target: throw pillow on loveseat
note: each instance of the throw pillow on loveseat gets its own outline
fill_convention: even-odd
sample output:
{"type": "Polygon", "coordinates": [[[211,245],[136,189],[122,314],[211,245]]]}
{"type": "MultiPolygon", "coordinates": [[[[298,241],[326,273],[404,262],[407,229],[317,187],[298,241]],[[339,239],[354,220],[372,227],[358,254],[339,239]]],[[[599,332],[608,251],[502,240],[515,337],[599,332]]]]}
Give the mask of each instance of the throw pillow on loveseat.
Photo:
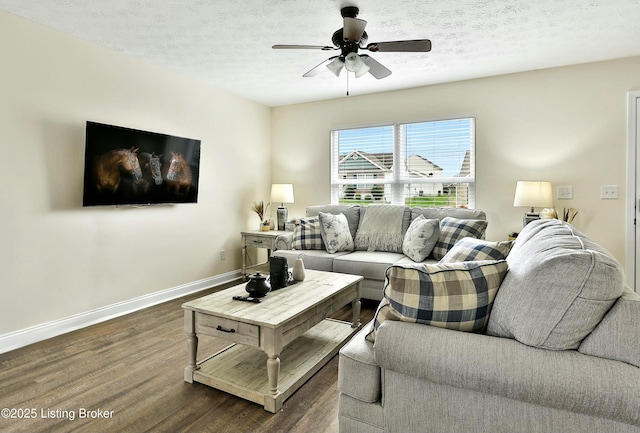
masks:
{"type": "Polygon", "coordinates": [[[384,321],[391,320],[423,324],[462,331],[484,332],[495,296],[508,270],[508,263],[504,260],[470,261],[414,265],[393,265],[387,269],[383,300],[379,305],[375,315],[372,329],[366,338],[370,341],[374,342],[376,331],[384,321]]]}

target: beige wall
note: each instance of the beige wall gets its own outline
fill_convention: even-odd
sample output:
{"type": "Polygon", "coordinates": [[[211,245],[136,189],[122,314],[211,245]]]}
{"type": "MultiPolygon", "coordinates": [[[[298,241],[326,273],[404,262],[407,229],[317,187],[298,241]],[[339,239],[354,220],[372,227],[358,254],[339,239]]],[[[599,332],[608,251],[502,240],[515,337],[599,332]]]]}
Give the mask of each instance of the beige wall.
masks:
{"type": "Polygon", "coordinates": [[[0,335],[240,269],[240,231],[259,223],[248,207],[257,197],[267,197],[269,192],[270,120],[270,108],[202,85],[158,68],[0,12],[0,173],[1,221],[0,276],[0,335]],[[82,181],[84,161],[85,120],[95,121],[201,139],[201,172],[198,204],[139,208],[82,208],[82,181]],[[221,262],[219,250],[227,249],[227,259],[221,262]]]}
{"type": "Polygon", "coordinates": [[[0,251],[0,335],[154,293],[239,269],[239,231],[257,226],[257,218],[248,209],[253,200],[268,199],[270,182],[295,183],[296,203],[289,205],[290,216],[302,216],[306,205],[329,202],[329,130],[337,128],[472,114],[477,120],[477,207],[486,210],[490,221],[487,237],[502,240],[509,231],[519,230],[524,209],[512,207],[516,179],[542,179],[574,187],[574,200],[557,202],[557,207],[579,207],[576,226],[604,245],[624,263],[626,91],[640,88],[640,58],[634,58],[489,78],[402,91],[275,108],[271,109],[205,86],[158,68],[0,12],[0,151],[2,247],[0,251]],[[202,139],[199,204],[141,208],[81,208],[85,124],[89,120],[202,139]],[[619,201],[599,200],[600,184],[619,184],[619,201]],[[227,249],[227,261],[220,261],[219,250],[227,249]]]}
{"type": "Polygon", "coordinates": [[[626,126],[627,91],[640,89],[640,57],[626,59],[493,77],[373,95],[347,97],[335,100],[274,108],[272,115],[272,170],[274,181],[294,183],[296,203],[289,206],[291,216],[302,216],[306,205],[330,202],[330,130],[343,127],[363,126],[400,121],[416,121],[460,115],[476,117],[476,158],[477,180],[476,207],[486,211],[489,219],[488,239],[506,239],[508,232],[520,230],[525,209],[512,207],[516,180],[550,180],[554,186],[563,185],[573,186],[574,200],[555,200],[557,209],[576,207],[580,212],[573,224],[609,249],[623,264],[625,257],[626,126]],[[600,188],[602,184],[619,186],[619,200],[600,200],[600,188]]]}

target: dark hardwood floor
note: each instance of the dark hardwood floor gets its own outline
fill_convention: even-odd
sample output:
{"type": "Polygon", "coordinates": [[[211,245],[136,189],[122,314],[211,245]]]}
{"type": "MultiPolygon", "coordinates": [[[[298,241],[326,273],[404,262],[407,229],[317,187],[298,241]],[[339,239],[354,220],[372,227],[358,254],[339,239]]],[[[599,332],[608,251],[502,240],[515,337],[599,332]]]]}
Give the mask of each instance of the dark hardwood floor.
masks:
{"type": "MultiPolygon", "coordinates": [[[[183,370],[186,364],[186,338],[183,331],[182,303],[223,288],[219,287],[172,301],[0,355],[0,409],[7,408],[11,411],[8,419],[4,410],[0,419],[0,432],[316,432],[337,432],[337,374],[338,360],[336,356],[284,403],[283,410],[275,414],[267,413],[261,406],[200,384],[183,382],[183,370]]],[[[199,359],[229,344],[215,338],[200,337],[199,359]]],[[[361,316],[363,325],[373,317],[377,302],[364,300],[361,316]]],[[[350,321],[351,313],[349,305],[336,313],[334,318],[350,321]]]]}

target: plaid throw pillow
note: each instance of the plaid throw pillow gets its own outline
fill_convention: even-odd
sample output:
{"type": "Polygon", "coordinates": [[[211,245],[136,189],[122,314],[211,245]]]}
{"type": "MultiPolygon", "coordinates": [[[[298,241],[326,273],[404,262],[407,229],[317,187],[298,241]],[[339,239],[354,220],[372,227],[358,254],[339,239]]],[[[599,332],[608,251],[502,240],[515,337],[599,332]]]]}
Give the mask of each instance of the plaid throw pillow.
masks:
{"type": "Polygon", "coordinates": [[[365,339],[374,342],[376,331],[385,320],[391,320],[423,324],[461,331],[483,332],[489,319],[489,314],[499,287],[508,270],[508,263],[504,260],[497,261],[480,261],[417,265],[393,265],[387,269],[384,296],[375,314],[372,330],[365,339]]]}
{"type": "Polygon", "coordinates": [[[467,237],[457,242],[446,254],[440,261],[440,263],[486,260],[501,260],[506,258],[513,244],[513,241],[498,241],[494,242],[485,240],[467,237]]]}
{"type": "Polygon", "coordinates": [[[292,243],[292,248],[295,250],[321,250],[325,248],[322,241],[320,221],[318,216],[313,217],[309,217],[301,218],[295,225],[292,243]]]}
{"type": "Polygon", "coordinates": [[[441,260],[451,248],[461,239],[467,237],[471,237],[479,239],[484,235],[488,222],[484,220],[457,219],[450,217],[444,217],[440,223],[440,236],[432,252],[433,259],[441,260]]]}

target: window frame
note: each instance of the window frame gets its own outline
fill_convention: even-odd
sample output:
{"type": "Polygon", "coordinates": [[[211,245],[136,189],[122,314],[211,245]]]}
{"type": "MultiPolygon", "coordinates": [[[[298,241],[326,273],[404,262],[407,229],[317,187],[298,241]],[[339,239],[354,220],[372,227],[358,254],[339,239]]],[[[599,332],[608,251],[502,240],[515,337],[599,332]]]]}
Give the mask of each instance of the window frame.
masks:
{"type": "MultiPolygon", "coordinates": [[[[385,195],[390,200],[383,202],[395,205],[418,206],[410,202],[412,195],[405,193],[405,188],[411,188],[411,184],[456,184],[456,189],[462,185],[466,186],[466,205],[447,206],[475,208],[476,182],[475,151],[476,145],[476,120],[475,116],[468,115],[455,117],[431,119],[420,121],[388,123],[361,127],[352,127],[330,130],[331,154],[330,173],[331,204],[340,204],[340,187],[347,185],[383,185],[385,195]],[[411,156],[406,154],[406,144],[407,140],[403,132],[408,125],[417,125],[425,123],[454,121],[464,120],[469,122],[469,149],[465,151],[469,153],[468,159],[469,165],[469,174],[465,176],[454,176],[427,178],[411,177],[410,170],[407,169],[407,159],[411,156]],[[358,176],[354,178],[343,178],[339,170],[341,162],[339,137],[340,133],[346,131],[361,130],[392,127],[393,145],[393,160],[390,170],[390,176],[367,178],[358,176]],[[421,182],[416,182],[417,178],[421,182]],[[409,199],[409,203],[405,202],[409,199]]],[[[460,175],[466,159],[465,154],[461,168],[460,175]]],[[[370,204],[379,203],[372,200],[370,204]]],[[[362,152],[366,150],[357,150],[362,152]]]]}

